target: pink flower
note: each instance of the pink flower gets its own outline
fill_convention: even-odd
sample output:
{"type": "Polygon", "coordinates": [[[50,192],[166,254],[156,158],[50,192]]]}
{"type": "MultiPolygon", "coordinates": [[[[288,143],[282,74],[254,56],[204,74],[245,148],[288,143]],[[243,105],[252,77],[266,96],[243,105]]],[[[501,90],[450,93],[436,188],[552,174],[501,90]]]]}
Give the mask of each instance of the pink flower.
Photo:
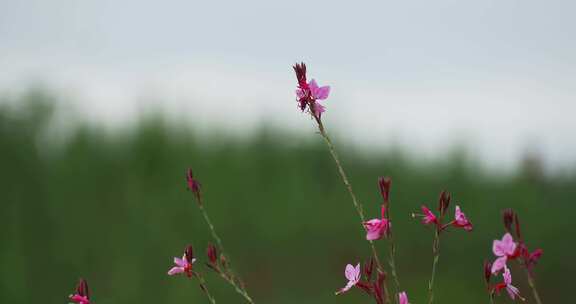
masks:
{"type": "Polygon", "coordinates": [[[346,266],[345,271],[345,276],[348,280],[348,281],[345,287],[336,292],[337,295],[343,293],[347,291],[354,286],[360,281],[360,273],[361,275],[360,263],[359,263],[354,267],[353,265],[349,264],[346,266]]]}
{"type": "Polygon", "coordinates": [[[177,265],[173,267],[168,271],[168,275],[174,275],[184,273],[189,277],[193,276],[192,275],[192,270],[193,264],[196,260],[193,256],[192,246],[188,246],[185,250],[184,254],[182,258],[174,257],[174,263],[177,265]]]}
{"type": "Polygon", "coordinates": [[[507,267],[504,267],[504,271],[503,276],[504,282],[500,283],[495,286],[495,291],[499,293],[502,289],[506,289],[507,292],[511,299],[514,300],[518,298],[524,301],[524,298],[521,297],[520,293],[518,288],[512,285],[512,279],[510,271],[507,267]]]}
{"type": "Polygon", "coordinates": [[[498,257],[492,265],[492,274],[497,273],[506,267],[507,259],[515,257],[517,245],[514,241],[512,236],[510,233],[506,233],[501,240],[493,240],[493,253],[498,257]]]}
{"type": "Polygon", "coordinates": [[[422,206],[421,208],[424,214],[423,213],[423,218],[422,220],[423,224],[432,224],[430,223],[438,224],[438,220],[437,218],[431,210],[425,206],[422,206]]]}
{"type": "Polygon", "coordinates": [[[320,118],[321,114],[325,111],[325,107],[318,102],[320,100],[324,100],[328,98],[330,91],[330,86],[319,86],[313,78],[310,82],[306,82],[306,65],[302,63],[293,66],[298,82],[298,86],[295,92],[299,104],[299,108],[303,111],[308,107],[309,110],[315,117],[320,118]]]}
{"type": "Polygon", "coordinates": [[[370,241],[375,240],[381,239],[388,231],[390,224],[390,222],[384,217],[385,213],[385,207],[386,206],[382,205],[381,215],[381,219],[372,219],[367,221],[363,223],[364,226],[367,231],[366,239],[370,241]]]}
{"type": "Polygon", "coordinates": [[[399,300],[399,304],[409,304],[408,299],[406,292],[400,292],[398,295],[399,300]]]}
{"type": "Polygon", "coordinates": [[[467,231],[471,231],[473,229],[472,224],[467,218],[458,205],[455,208],[455,219],[453,223],[454,226],[463,228],[467,231]]]}
{"type": "Polygon", "coordinates": [[[87,281],[81,278],[76,288],[76,293],[69,296],[69,299],[73,302],[80,304],[90,304],[89,296],[89,292],[88,288],[87,281]]]}

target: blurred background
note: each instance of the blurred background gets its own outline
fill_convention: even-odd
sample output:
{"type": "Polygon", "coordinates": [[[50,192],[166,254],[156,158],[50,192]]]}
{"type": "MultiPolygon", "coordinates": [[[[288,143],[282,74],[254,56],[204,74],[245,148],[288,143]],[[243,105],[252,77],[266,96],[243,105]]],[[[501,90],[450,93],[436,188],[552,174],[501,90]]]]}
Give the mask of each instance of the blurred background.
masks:
{"type": "MultiPolygon", "coordinates": [[[[332,293],[345,285],[344,265],[367,260],[370,253],[354,208],[311,118],[297,110],[294,93],[296,82],[290,65],[302,60],[308,64],[309,76],[333,87],[323,120],[336,145],[355,190],[369,217],[376,217],[379,209],[378,176],[392,176],[392,205],[401,283],[413,303],[424,303],[432,260],[432,231],[409,216],[425,203],[435,206],[440,191],[447,188],[475,225],[473,233],[449,232],[443,238],[436,287],[437,303],[487,302],[482,275],[482,260],[493,259],[490,244],[504,233],[499,211],[510,206],[518,211],[529,247],[545,249],[536,271],[537,284],[545,303],[569,303],[571,276],[576,270],[570,238],[576,227],[568,215],[576,211],[576,119],[575,3],[570,1],[410,1],[401,3],[363,1],[345,4],[331,1],[118,1],[0,1],[0,234],[0,303],[65,303],[80,276],[88,279],[95,303],[149,303],[208,302],[193,281],[166,276],[174,256],[180,256],[186,243],[194,245],[209,287],[219,303],[242,303],[242,299],[203,266],[210,235],[185,184],[185,168],[192,167],[203,186],[208,211],[234,263],[256,303],[370,303],[370,299],[357,290],[336,298],[332,293]]],[[[514,266],[513,280],[530,303],[534,303],[522,272],[514,266]]],[[[380,252],[386,256],[387,240],[376,242],[380,252]]]]}

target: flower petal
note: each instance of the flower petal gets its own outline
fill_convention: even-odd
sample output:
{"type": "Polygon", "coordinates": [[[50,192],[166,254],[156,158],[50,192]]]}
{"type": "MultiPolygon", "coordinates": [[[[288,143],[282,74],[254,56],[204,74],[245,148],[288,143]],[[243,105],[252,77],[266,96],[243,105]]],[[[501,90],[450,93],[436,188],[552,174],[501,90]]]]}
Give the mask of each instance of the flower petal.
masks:
{"type": "Polygon", "coordinates": [[[185,271],[183,267],[175,267],[171,268],[168,272],[168,275],[174,275],[182,273],[185,271]]]}

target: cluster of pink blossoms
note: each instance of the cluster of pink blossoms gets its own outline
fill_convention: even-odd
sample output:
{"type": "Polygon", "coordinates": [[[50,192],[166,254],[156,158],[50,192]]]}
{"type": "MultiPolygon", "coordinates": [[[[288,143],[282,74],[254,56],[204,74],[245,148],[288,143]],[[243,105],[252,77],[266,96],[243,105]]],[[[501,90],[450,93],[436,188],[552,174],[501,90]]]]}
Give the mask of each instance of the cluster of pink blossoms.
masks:
{"type": "Polygon", "coordinates": [[[535,266],[543,253],[542,249],[537,249],[532,252],[529,251],[522,237],[518,215],[511,209],[506,209],[503,213],[503,221],[506,232],[501,240],[493,240],[492,251],[496,258],[493,263],[485,262],[484,267],[484,272],[485,280],[488,286],[488,290],[492,296],[495,292],[499,294],[501,290],[505,289],[512,300],[518,298],[523,300],[518,289],[512,285],[512,279],[511,272],[508,266],[508,262],[512,260],[518,260],[521,266],[528,270],[528,275],[532,276],[533,267],[535,266]],[[500,273],[502,271],[503,281],[493,286],[490,285],[491,277],[500,273]],[[517,240],[516,242],[512,234],[516,234],[517,240]]]}
{"type": "MultiPolygon", "coordinates": [[[[345,269],[345,276],[348,281],[345,286],[336,292],[337,295],[348,291],[353,287],[358,287],[369,295],[373,297],[377,304],[385,303],[385,296],[384,286],[386,278],[386,274],[381,269],[377,269],[377,275],[373,280],[374,262],[372,257],[363,269],[364,277],[362,281],[360,262],[355,266],[348,264],[345,269]]],[[[383,201],[380,207],[381,211],[381,217],[372,219],[362,223],[366,231],[366,240],[371,241],[378,240],[390,234],[391,221],[385,217],[389,204],[389,199],[391,179],[387,177],[382,177],[378,179],[378,184],[383,201]]],[[[399,292],[398,297],[400,304],[408,304],[408,300],[406,292],[399,292]]]]}
{"type": "Polygon", "coordinates": [[[473,230],[473,225],[466,216],[461,210],[460,206],[456,205],[455,207],[454,220],[451,221],[445,224],[443,223],[443,219],[448,209],[451,199],[450,193],[443,191],[440,196],[438,206],[439,216],[436,216],[427,206],[423,205],[421,206],[422,214],[413,214],[413,218],[414,217],[418,216],[422,218],[422,224],[427,225],[434,224],[439,233],[451,226],[461,228],[469,232],[473,230]]]}
{"type": "Polygon", "coordinates": [[[293,68],[297,76],[298,86],[296,90],[296,95],[299,107],[301,111],[305,111],[307,109],[316,119],[320,119],[322,113],[325,112],[325,107],[319,103],[319,100],[324,100],[328,98],[330,91],[330,86],[318,86],[317,82],[313,79],[307,82],[306,69],[306,65],[303,63],[293,65],[293,68]]]}

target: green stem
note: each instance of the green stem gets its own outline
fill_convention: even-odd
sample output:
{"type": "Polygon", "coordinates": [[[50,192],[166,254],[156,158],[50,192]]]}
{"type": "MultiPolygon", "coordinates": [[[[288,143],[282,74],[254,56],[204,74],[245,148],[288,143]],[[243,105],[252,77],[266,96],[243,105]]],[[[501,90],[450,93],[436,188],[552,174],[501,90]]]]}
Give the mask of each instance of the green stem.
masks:
{"type": "MultiPolygon", "coordinates": [[[[204,207],[204,203],[201,195],[197,198],[199,199],[198,205],[201,212],[208,226],[210,231],[213,238],[216,242],[222,255],[224,256],[229,266],[231,264],[230,259],[225,253],[221,238],[219,236],[216,232],[215,228],[210,219],[207,212],[204,207]]],[[[236,292],[243,296],[245,300],[249,303],[254,304],[253,300],[249,295],[247,291],[244,287],[240,286],[232,279],[222,273],[221,275],[227,282],[233,286],[236,292]]],[[[227,271],[233,272],[228,266],[227,271]]]]}
{"type": "Polygon", "coordinates": [[[526,268],[525,267],[526,276],[527,274],[528,283],[531,289],[535,300],[537,304],[542,304],[539,294],[536,288],[535,283],[533,279],[532,275],[528,269],[526,268]]]}
{"type": "Polygon", "coordinates": [[[429,296],[428,304],[432,304],[433,302],[434,296],[433,289],[436,271],[437,266],[439,258],[439,246],[440,240],[439,236],[440,232],[437,228],[435,231],[435,236],[433,244],[433,250],[434,258],[433,262],[431,278],[429,282],[428,288],[428,292],[429,296]]]}
{"type": "MultiPolygon", "coordinates": [[[[365,221],[365,217],[363,211],[362,205],[358,201],[350,183],[337,154],[334,146],[330,138],[326,132],[324,126],[319,118],[315,117],[321,135],[324,139],[328,147],[330,153],[337,167],[340,176],[345,186],[351,197],[354,206],[361,220],[361,226],[365,221]]],[[[371,248],[372,254],[376,263],[378,269],[383,272],[383,268],[379,258],[373,241],[368,241],[371,248]]],[[[386,294],[386,300],[388,304],[390,301],[390,297],[387,286],[388,285],[384,284],[384,290],[386,294]]]]}
{"type": "Polygon", "coordinates": [[[211,304],[216,304],[216,302],[214,298],[210,293],[208,290],[206,283],[204,279],[199,273],[195,272],[193,272],[193,273],[198,280],[199,282],[200,287],[204,293],[205,293],[209,300],[211,304]]]}

